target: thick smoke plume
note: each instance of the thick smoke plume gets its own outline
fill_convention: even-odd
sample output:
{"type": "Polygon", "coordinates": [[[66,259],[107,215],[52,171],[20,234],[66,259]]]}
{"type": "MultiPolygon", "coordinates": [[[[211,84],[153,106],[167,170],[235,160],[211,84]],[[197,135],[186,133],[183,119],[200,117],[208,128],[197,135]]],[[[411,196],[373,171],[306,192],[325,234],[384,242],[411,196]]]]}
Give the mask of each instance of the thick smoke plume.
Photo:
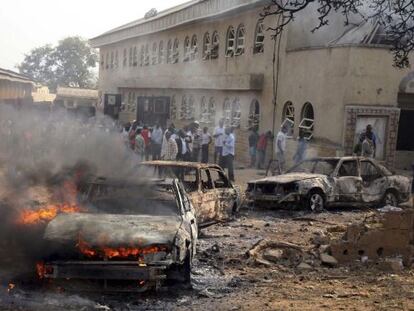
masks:
{"type": "Polygon", "coordinates": [[[31,109],[17,109],[10,106],[0,105],[0,212],[2,216],[2,224],[0,228],[1,239],[0,246],[4,255],[0,260],[8,262],[8,270],[19,270],[18,264],[30,265],[15,259],[17,257],[32,260],[42,252],[41,246],[44,227],[19,226],[16,221],[23,210],[31,209],[35,210],[52,203],[74,203],[70,188],[65,185],[69,182],[77,184],[82,178],[103,176],[118,179],[134,179],[139,178],[135,174],[138,161],[134,154],[124,143],[118,129],[112,120],[103,117],[88,119],[88,120],[69,115],[66,111],[52,113],[39,111],[31,109]]]}

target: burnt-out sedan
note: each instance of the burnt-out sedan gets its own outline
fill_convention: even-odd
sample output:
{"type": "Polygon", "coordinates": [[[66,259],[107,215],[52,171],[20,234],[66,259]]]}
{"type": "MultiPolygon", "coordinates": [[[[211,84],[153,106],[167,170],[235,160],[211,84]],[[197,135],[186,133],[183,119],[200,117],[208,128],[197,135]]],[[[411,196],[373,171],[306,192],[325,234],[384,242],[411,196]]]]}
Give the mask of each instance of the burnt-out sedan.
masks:
{"type": "Polygon", "coordinates": [[[83,212],[59,215],[47,225],[44,235],[44,239],[48,246],[48,253],[38,265],[38,274],[43,279],[56,279],[62,282],[70,279],[71,286],[75,280],[81,280],[81,284],[103,285],[105,289],[123,289],[142,290],[162,284],[167,279],[190,282],[191,263],[196,250],[197,228],[193,207],[180,182],[176,179],[162,181],[139,183],[109,182],[105,180],[98,180],[88,184],[83,203],[83,212]]]}
{"type": "Polygon", "coordinates": [[[150,161],[141,163],[142,172],[152,177],[161,178],[178,178],[183,184],[186,191],[189,195],[196,212],[196,216],[199,228],[203,228],[218,222],[229,220],[240,208],[241,200],[240,189],[236,186],[232,184],[221,167],[214,164],[207,164],[192,162],[160,161],[150,161]]]}
{"type": "Polygon", "coordinates": [[[263,178],[249,182],[246,192],[247,199],[256,205],[264,206],[287,205],[303,205],[313,211],[319,211],[330,205],[376,205],[380,204],[396,206],[409,199],[411,182],[409,178],[393,174],[385,167],[373,159],[358,157],[335,157],[331,158],[315,158],[306,160],[293,167],[285,174],[263,178]]]}

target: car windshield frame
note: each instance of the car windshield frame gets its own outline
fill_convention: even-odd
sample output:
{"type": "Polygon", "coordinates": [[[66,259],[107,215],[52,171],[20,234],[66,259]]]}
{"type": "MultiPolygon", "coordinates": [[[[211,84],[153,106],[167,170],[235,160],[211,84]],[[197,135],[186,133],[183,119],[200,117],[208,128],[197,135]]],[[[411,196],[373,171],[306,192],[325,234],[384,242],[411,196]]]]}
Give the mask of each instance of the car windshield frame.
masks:
{"type": "Polygon", "coordinates": [[[315,174],[319,174],[323,175],[330,176],[334,173],[340,161],[340,159],[334,159],[326,158],[328,159],[321,158],[317,158],[315,159],[307,159],[294,166],[287,171],[287,173],[302,173],[315,174]],[[316,169],[319,162],[324,162],[332,164],[332,167],[329,173],[317,171],[316,169]],[[309,170],[298,170],[299,168],[308,163],[313,163],[312,168],[309,170]]]}

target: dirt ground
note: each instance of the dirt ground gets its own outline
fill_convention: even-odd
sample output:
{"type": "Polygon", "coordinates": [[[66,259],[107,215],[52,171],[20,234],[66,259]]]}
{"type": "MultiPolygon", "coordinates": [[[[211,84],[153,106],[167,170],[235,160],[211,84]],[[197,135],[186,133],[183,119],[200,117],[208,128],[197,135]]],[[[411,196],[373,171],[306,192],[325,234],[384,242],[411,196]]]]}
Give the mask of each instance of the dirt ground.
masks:
{"type": "MultiPolygon", "coordinates": [[[[244,208],[241,212],[240,217],[229,223],[215,225],[204,230],[199,240],[192,278],[192,289],[180,288],[166,288],[157,293],[112,295],[77,293],[53,293],[40,290],[23,290],[17,287],[7,292],[7,280],[3,279],[3,289],[0,295],[0,310],[7,310],[322,310],[414,310],[414,269],[404,269],[399,273],[385,271],[374,265],[357,262],[349,266],[335,267],[325,266],[310,256],[306,261],[310,267],[305,270],[298,268],[293,262],[260,263],[248,258],[246,254],[257,242],[263,239],[279,242],[289,242],[299,246],[307,254],[312,253],[315,247],[312,238],[323,233],[328,228],[363,220],[373,210],[367,209],[336,209],[317,214],[310,214],[302,210],[258,210],[251,208],[244,208]]],[[[251,170],[237,170],[238,185],[244,186],[247,179],[261,177],[251,170]]]]}

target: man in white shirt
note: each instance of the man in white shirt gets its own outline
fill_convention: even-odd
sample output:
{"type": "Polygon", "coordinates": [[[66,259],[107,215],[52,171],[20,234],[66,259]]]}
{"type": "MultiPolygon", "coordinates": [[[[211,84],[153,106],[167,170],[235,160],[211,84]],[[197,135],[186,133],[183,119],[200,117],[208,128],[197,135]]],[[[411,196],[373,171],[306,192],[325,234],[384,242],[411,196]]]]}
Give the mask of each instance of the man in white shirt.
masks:
{"type": "Polygon", "coordinates": [[[213,135],[213,136],[215,140],[214,162],[215,163],[219,163],[221,162],[220,158],[222,154],[223,145],[223,141],[225,132],[224,125],[224,120],[222,119],[220,119],[219,124],[219,126],[215,128],[213,135]]]}
{"type": "Polygon", "coordinates": [[[202,158],[201,162],[204,163],[208,163],[209,151],[209,146],[212,140],[210,133],[208,131],[208,127],[204,127],[203,130],[203,132],[201,136],[201,144],[202,154],[202,158]]]}
{"type": "Polygon", "coordinates": [[[279,163],[279,168],[282,174],[285,168],[285,163],[286,143],[286,137],[287,129],[284,125],[278,133],[275,140],[275,151],[277,159],[279,163]]]}
{"type": "Polygon", "coordinates": [[[225,136],[223,140],[222,157],[222,164],[223,168],[227,168],[229,180],[235,182],[234,175],[234,169],[233,165],[235,153],[235,138],[233,133],[233,129],[231,127],[227,127],[225,130],[225,136]]]}
{"type": "Polygon", "coordinates": [[[160,126],[159,124],[156,124],[151,134],[152,157],[152,160],[159,160],[161,155],[161,149],[163,138],[163,131],[160,126]]]}

